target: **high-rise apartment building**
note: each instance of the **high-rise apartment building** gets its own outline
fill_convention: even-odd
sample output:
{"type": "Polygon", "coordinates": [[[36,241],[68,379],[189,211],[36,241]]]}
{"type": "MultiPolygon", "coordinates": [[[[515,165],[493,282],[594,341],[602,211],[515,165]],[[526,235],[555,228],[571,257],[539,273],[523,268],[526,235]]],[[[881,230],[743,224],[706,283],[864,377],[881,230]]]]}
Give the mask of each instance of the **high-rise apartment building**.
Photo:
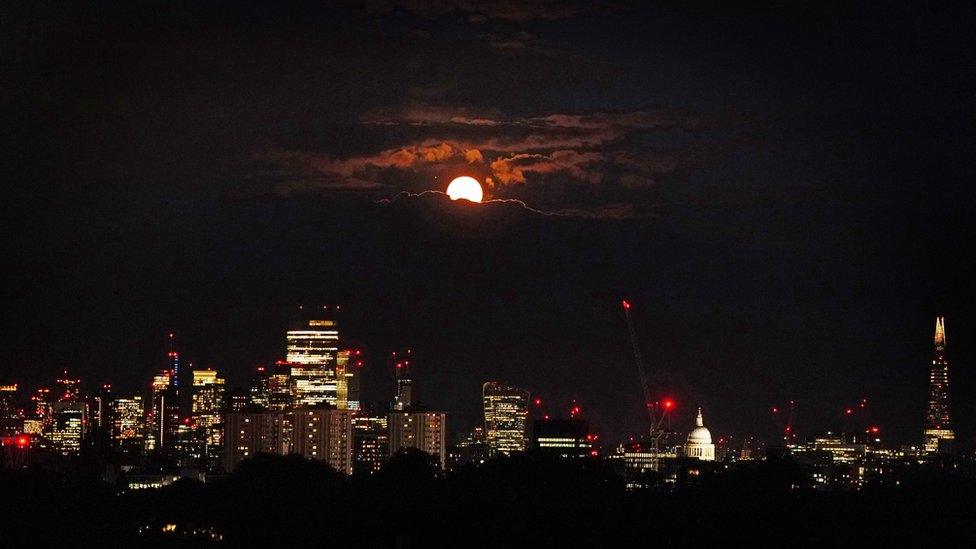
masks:
{"type": "Polygon", "coordinates": [[[391,455],[404,448],[415,448],[431,454],[437,458],[442,469],[446,466],[446,414],[441,412],[415,411],[404,412],[398,411],[391,411],[388,416],[389,450],[391,455]]]}
{"type": "Polygon", "coordinates": [[[483,384],[483,397],[485,430],[490,455],[507,454],[524,451],[526,443],[526,425],[528,413],[529,392],[515,387],[507,386],[498,382],[491,381],[483,384]]]}
{"type": "Polygon", "coordinates": [[[349,410],[329,409],[297,409],[291,412],[292,438],[292,453],[298,453],[307,458],[325,461],[336,470],[345,474],[353,474],[353,444],[352,421],[354,412],[349,410]]]}
{"type": "Polygon", "coordinates": [[[949,381],[948,375],[947,346],[944,317],[937,317],[934,342],[935,352],[931,367],[929,380],[930,392],[927,409],[923,439],[923,445],[926,452],[951,452],[954,439],[954,432],[951,426],[948,397],[949,381]]]}
{"type": "Polygon", "coordinates": [[[360,413],[353,417],[353,434],[354,472],[358,474],[373,474],[379,471],[387,461],[390,454],[389,449],[390,445],[388,427],[388,418],[384,415],[373,415],[360,413]]]}
{"type": "Polygon", "coordinates": [[[258,453],[268,453],[286,455],[291,452],[291,418],[288,412],[276,410],[264,410],[226,413],[224,425],[224,469],[228,472],[232,471],[240,461],[251,458],[258,453]]]}

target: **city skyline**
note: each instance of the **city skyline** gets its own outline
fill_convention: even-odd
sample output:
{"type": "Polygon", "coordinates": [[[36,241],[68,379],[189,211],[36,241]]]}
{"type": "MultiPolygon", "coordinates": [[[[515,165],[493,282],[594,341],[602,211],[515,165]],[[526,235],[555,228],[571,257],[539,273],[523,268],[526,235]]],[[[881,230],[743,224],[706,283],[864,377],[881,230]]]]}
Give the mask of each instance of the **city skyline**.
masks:
{"type": "MultiPolygon", "coordinates": [[[[173,439],[183,418],[193,418],[195,424],[207,429],[207,445],[221,453],[222,420],[212,418],[228,406],[225,391],[233,390],[248,396],[248,402],[273,410],[328,407],[363,411],[368,418],[370,411],[407,411],[416,409],[429,410],[431,404],[462,418],[463,411],[411,395],[415,389],[413,349],[392,352],[388,363],[382,367],[387,372],[388,403],[383,399],[361,400],[359,383],[368,358],[361,349],[341,350],[339,307],[315,307],[308,311],[302,305],[286,328],[281,358],[270,366],[256,365],[248,378],[227,385],[220,370],[188,364],[181,377],[171,374],[180,371],[181,357],[175,332],[166,332],[165,369],[156,371],[147,387],[130,391],[115,385],[115,397],[128,404],[133,399],[146,399],[146,451],[153,451],[163,437],[173,439]],[[257,378],[274,379],[276,368],[281,370],[287,404],[274,405],[274,389],[267,386],[268,396],[258,398],[255,394],[257,378]],[[309,367],[326,368],[316,376],[330,381],[313,391],[309,386],[309,367]],[[336,380],[347,367],[355,373],[355,397],[351,397],[346,374],[342,382],[336,380]],[[179,381],[192,382],[192,395],[179,396],[178,388],[179,381]],[[209,425],[218,425],[219,429],[212,431],[209,425]]],[[[835,420],[830,425],[797,427],[796,419],[797,402],[790,400],[790,419],[784,419],[785,408],[773,403],[770,424],[776,423],[774,430],[761,424],[742,432],[722,431],[720,438],[742,441],[757,438],[774,445],[781,439],[804,440],[824,432],[863,432],[886,438],[887,445],[922,446],[931,453],[940,449],[940,443],[929,440],[935,437],[948,439],[946,451],[955,450],[953,428],[949,420],[953,391],[948,391],[946,317],[938,316],[933,337],[935,358],[930,369],[928,410],[922,423],[924,434],[919,440],[892,440],[888,434],[892,427],[880,423],[866,396],[852,406],[843,402],[835,420]]],[[[534,420],[588,418],[576,399],[553,403],[538,396],[547,392],[543,387],[532,392],[491,379],[482,384],[481,419],[471,425],[454,422],[446,433],[451,442],[468,434],[472,426],[486,429],[489,456],[529,448],[528,423],[534,420]],[[510,437],[517,431],[522,433],[520,443],[510,437]]],[[[55,394],[63,392],[66,401],[81,401],[82,379],[70,379],[67,369],[53,385],[32,387],[30,391],[19,391],[16,382],[5,385],[8,397],[25,401],[28,395],[55,387],[55,394]]],[[[696,407],[700,424],[702,406],[693,402],[677,403],[671,394],[649,384],[650,393],[665,403],[668,425],[688,422],[687,414],[680,413],[689,406],[696,407]]],[[[646,430],[619,436],[604,436],[603,444],[624,443],[646,435],[646,430]]],[[[99,411],[114,401],[110,393],[103,398],[91,393],[92,402],[97,402],[99,411]]],[[[635,378],[632,382],[638,391],[643,379],[635,378]]],[[[95,384],[112,392],[113,384],[95,384]]],[[[102,412],[88,411],[98,422],[102,412]]],[[[625,302],[628,314],[633,305],[625,302]]]]}

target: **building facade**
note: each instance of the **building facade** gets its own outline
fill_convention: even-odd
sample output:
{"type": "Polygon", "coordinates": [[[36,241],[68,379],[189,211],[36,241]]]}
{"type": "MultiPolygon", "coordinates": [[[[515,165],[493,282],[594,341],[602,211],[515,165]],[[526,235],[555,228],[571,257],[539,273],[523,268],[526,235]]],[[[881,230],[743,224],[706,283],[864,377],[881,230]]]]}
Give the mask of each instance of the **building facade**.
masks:
{"type": "Polygon", "coordinates": [[[435,456],[443,469],[446,464],[446,414],[440,412],[418,411],[407,412],[393,411],[388,416],[389,442],[389,450],[391,456],[401,449],[406,448],[415,448],[435,456]]]}
{"type": "Polygon", "coordinates": [[[935,353],[930,370],[929,383],[930,388],[923,437],[923,446],[926,452],[932,453],[939,452],[951,452],[954,439],[954,432],[951,425],[948,400],[949,380],[948,373],[947,346],[944,317],[937,317],[934,342],[935,348],[935,353]]]}
{"type": "Polygon", "coordinates": [[[225,400],[225,380],[219,376],[215,370],[207,369],[192,371],[192,391],[191,410],[193,427],[201,432],[206,456],[220,456],[223,433],[223,420],[225,400]]]}
{"type": "Polygon", "coordinates": [[[684,447],[684,453],[685,457],[697,458],[702,461],[715,461],[715,446],[712,442],[710,431],[704,426],[701,408],[699,408],[696,420],[696,426],[688,436],[687,441],[684,447]]]}
{"type": "Polygon", "coordinates": [[[529,395],[528,391],[491,381],[483,384],[483,400],[485,431],[490,455],[507,454],[525,451],[529,395]]]}
{"type": "Polygon", "coordinates": [[[291,451],[302,455],[307,458],[325,461],[334,469],[347,475],[353,473],[353,442],[352,421],[354,412],[349,410],[329,409],[305,409],[291,411],[292,437],[293,443],[291,451]]]}

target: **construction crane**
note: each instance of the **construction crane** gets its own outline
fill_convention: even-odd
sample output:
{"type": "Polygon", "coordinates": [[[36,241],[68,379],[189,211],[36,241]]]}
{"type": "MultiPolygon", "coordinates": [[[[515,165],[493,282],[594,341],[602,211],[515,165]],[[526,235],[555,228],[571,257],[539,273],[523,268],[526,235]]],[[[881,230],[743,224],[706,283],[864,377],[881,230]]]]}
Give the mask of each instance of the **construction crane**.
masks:
{"type": "Polygon", "coordinates": [[[665,432],[661,428],[665,421],[669,418],[669,414],[674,406],[674,401],[667,399],[660,403],[652,400],[648,379],[645,369],[643,358],[635,331],[631,314],[632,304],[627,300],[621,301],[632,345],[635,362],[637,368],[644,401],[644,407],[648,415],[650,431],[649,432],[652,445],[651,450],[656,453],[658,449],[660,439],[665,432]]]}

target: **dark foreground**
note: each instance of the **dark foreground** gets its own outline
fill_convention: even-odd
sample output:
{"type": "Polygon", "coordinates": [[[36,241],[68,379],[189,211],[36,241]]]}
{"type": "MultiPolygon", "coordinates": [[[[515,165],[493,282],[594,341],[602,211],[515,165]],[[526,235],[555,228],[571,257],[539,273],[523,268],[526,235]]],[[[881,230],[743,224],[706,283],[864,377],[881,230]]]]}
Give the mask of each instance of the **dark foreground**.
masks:
{"type": "Polygon", "coordinates": [[[627,492],[621,479],[604,465],[594,463],[579,465],[533,454],[439,477],[425,454],[398,455],[380,475],[347,479],[320,464],[293,457],[257,456],[228,477],[203,484],[185,480],[159,490],[119,493],[92,474],[60,475],[35,471],[0,471],[0,521],[6,546],[102,546],[113,543],[128,546],[403,547],[644,547],[785,546],[930,546],[938,540],[951,539],[951,546],[973,546],[976,536],[976,484],[968,474],[920,471],[905,477],[897,488],[871,488],[858,492],[818,492],[794,487],[788,464],[764,463],[685,486],[627,492]]]}

